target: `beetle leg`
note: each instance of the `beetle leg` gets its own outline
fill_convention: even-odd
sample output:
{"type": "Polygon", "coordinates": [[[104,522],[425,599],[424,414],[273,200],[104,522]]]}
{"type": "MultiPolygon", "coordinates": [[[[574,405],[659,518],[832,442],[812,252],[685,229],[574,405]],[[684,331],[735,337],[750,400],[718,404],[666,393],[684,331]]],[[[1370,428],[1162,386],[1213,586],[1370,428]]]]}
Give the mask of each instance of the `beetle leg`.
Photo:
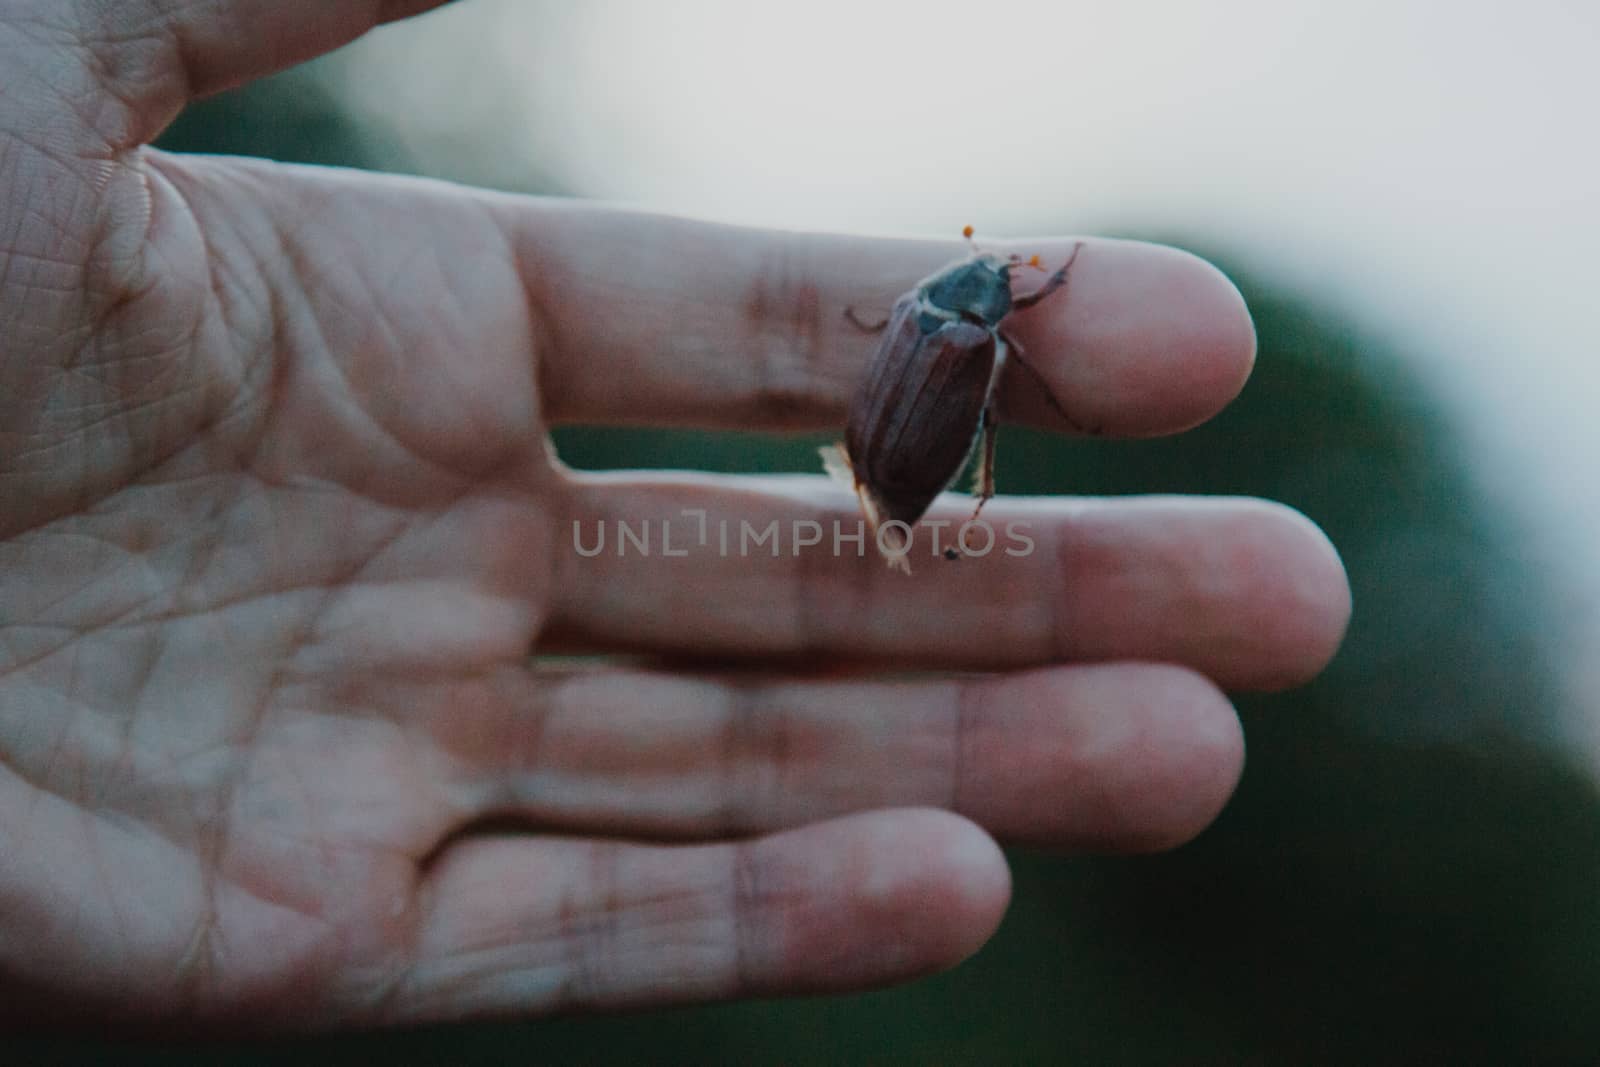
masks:
{"type": "Polygon", "coordinates": [[[1010,359],[1014,360],[1032,379],[1053,410],[1076,432],[1086,436],[1101,436],[1102,428],[1084,425],[1067,412],[1042,374],[1028,361],[1022,348],[1014,338],[1004,331],[997,331],[1001,340],[1008,346],[1010,359]]]}
{"type": "Polygon", "coordinates": [[[891,318],[886,317],[875,323],[869,323],[861,319],[853,306],[847,306],[844,311],[844,318],[858,329],[866,333],[881,333],[887,326],[891,318]]]}
{"type": "MultiPolygon", "coordinates": [[[[995,481],[994,474],[997,437],[999,427],[997,399],[992,394],[983,413],[981,427],[983,438],[974,480],[974,492],[977,496],[977,503],[969,522],[976,522],[984,506],[995,494],[995,481]]],[[[960,540],[962,552],[970,551],[965,535],[967,527],[963,526],[963,531],[960,540]]],[[[955,549],[947,547],[944,554],[947,560],[960,558],[955,549]]]]}
{"type": "Polygon", "coordinates": [[[978,498],[972,517],[975,522],[984,506],[995,494],[995,481],[994,474],[997,439],[999,424],[996,400],[992,395],[982,415],[982,430],[983,440],[975,475],[974,490],[978,498]]]}
{"type": "Polygon", "coordinates": [[[1083,242],[1076,243],[1071,254],[1064,265],[1051,275],[1041,287],[1032,293],[1014,299],[1012,303],[1013,310],[1023,310],[1034,305],[1066,284],[1072,267],[1083,246],[1083,242]]]}

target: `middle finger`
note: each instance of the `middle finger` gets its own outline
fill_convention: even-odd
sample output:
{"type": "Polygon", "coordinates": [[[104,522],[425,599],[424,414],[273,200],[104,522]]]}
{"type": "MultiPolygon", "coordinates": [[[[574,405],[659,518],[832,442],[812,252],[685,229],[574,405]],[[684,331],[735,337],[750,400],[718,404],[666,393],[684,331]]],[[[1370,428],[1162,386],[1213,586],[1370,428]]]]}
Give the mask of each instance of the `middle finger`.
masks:
{"type": "MultiPolygon", "coordinates": [[[[995,499],[982,515],[995,544],[986,555],[949,561],[932,553],[929,522],[947,521],[945,545],[971,508],[943,497],[917,530],[910,577],[889,571],[871,543],[843,540],[857,532],[860,518],[848,496],[817,477],[761,478],[627,472],[576,477],[556,542],[555,598],[542,643],[548,649],[715,657],[855,661],[878,666],[992,669],[1084,660],[1137,659],[1182,663],[1231,688],[1268,689],[1296,685],[1317,673],[1334,653],[1349,615],[1349,591],[1337,554],[1319,530],[1296,511],[1260,500],[1229,498],[995,499]]],[[[986,534],[975,531],[971,547],[983,548],[986,534]]]]}

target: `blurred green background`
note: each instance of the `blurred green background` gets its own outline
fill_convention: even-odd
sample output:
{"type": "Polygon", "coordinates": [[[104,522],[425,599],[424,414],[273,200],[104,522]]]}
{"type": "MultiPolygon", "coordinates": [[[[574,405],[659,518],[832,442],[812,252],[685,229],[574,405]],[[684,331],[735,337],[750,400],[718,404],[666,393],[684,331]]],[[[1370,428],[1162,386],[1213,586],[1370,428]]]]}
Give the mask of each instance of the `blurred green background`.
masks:
{"type": "MultiPolygon", "coordinates": [[[[1207,426],[1168,441],[1083,443],[1010,429],[1002,438],[1001,489],[1008,493],[1241,493],[1285,500],[1325,528],[1348,564],[1356,609],[1345,647],[1323,678],[1291,694],[1240,697],[1250,756],[1239,794],[1198,841],[1165,856],[1130,859],[1063,858],[1013,852],[1015,900],[996,940],[957,971],[892,991],[856,996],[229,1046],[109,1046],[83,1040],[35,1042],[20,1050],[28,1062],[152,1056],[163,1061],[476,1063],[525,1062],[958,1063],[993,1062],[1600,1062],[1600,794],[1566,744],[1554,646],[1534,612],[1550,592],[1465,466],[1454,428],[1408,369],[1407,353],[1339,306],[1320,306],[1251,263],[1166,233],[1129,233],[1184,245],[1220,264],[1240,285],[1258,324],[1259,368],[1237,403],[1207,426]]],[[[421,168],[393,131],[345,112],[330,81],[313,66],[192,107],[165,136],[164,147],[397,170],[421,168]]],[[[662,466],[737,471],[816,471],[815,439],[580,429],[558,435],[560,453],[576,467],[662,466]]]]}

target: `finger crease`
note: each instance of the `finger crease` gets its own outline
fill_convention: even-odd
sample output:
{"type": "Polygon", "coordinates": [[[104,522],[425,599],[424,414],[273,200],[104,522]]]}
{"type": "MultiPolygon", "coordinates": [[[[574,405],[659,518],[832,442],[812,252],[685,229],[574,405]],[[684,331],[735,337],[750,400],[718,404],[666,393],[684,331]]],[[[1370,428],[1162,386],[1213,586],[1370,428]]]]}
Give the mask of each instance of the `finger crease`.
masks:
{"type": "Polygon", "coordinates": [[[756,844],[750,840],[732,843],[733,855],[730,892],[730,910],[733,926],[733,988],[729,992],[731,996],[747,995],[757,989],[756,952],[754,933],[759,926],[756,918],[762,906],[762,889],[759,862],[755,854],[756,844]]]}
{"type": "Polygon", "coordinates": [[[824,363],[828,350],[823,319],[821,291],[799,253],[779,241],[766,254],[749,288],[744,308],[755,350],[755,374],[753,405],[759,418],[775,427],[795,426],[804,421],[807,415],[842,404],[837,390],[828,387],[824,363]]]}
{"type": "Polygon", "coordinates": [[[967,802],[965,785],[972,763],[972,754],[969,750],[981,722],[978,707],[982,697],[980,690],[981,683],[968,679],[956,679],[954,687],[951,727],[950,784],[948,810],[960,814],[965,814],[967,802]]]}

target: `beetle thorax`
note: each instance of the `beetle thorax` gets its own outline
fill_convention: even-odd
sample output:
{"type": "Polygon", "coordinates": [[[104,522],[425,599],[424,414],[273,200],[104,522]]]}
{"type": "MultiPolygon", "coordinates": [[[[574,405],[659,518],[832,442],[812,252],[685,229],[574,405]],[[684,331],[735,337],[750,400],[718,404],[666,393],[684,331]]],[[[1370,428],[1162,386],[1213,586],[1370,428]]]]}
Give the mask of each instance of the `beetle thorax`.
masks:
{"type": "Polygon", "coordinates": [[[1011,311],[1010,260],[992,253],[982,253],[945,268],[924,281],[918,289],[926,313],[949,319],[966,319],[993,328],[1011,311]]]}

